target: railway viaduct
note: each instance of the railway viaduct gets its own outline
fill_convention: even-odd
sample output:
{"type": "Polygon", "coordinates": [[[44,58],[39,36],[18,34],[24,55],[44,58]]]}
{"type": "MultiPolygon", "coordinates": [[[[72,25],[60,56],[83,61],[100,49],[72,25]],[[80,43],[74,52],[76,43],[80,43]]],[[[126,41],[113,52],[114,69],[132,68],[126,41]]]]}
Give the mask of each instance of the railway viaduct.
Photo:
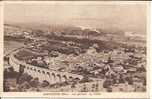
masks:
{"type": "Polygon", "coordinates": [[[51,84],[60,83],[66,81],[72,80],[75,79],[80,80],[84,77],[83,76],[75,74],[74,74],[67,72],[62,72],[50,69],[48,69],[36,66],[31,65],[19,60],[18,59],[14,57],[14,54],[18,51],[15,51],[11,53],[9,57],[9,63],[12,67],[13,65],[14,70],[18,72],[19,72],[20,66],[24,66],[24,73],[28,73],[30,75],[35,78],[35,77],[39,78],[40,83],[41,82],[45,80],[49,82],[51,84]]]}

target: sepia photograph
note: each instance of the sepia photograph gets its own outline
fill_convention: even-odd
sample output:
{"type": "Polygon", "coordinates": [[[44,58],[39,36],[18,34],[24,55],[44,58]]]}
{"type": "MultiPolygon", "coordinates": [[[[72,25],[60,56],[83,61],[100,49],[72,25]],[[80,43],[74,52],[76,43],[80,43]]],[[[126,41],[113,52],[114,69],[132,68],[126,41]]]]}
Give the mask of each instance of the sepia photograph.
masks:
{"type": "Polygon", "coordinates": [[[99,1],[97,2],[70,2],[65,2],[35,3],[4,3],[4,13],[3,17],[4,21],[3,28],[4,26],[4,41],[3,67],[4,65],[3,74],[3,91],[6,92],[110,92],[147,92],[147,31],[147,16],[148,2],[138,3],[127,2],[119,3],[104,3],[99,1]]]}

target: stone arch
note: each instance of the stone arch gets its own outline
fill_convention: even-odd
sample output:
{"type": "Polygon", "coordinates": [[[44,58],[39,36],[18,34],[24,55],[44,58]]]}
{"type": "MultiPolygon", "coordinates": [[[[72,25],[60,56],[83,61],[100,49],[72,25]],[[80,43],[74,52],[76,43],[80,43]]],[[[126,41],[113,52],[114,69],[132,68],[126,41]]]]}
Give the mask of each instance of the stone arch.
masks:
{"type": "Polygon", "coordinates": [[[29,66],[26,67],[26,72],[30,75],[31,75],[31,71],[29,66]]]}
{"type": "Polygon", "coordinates": [[[67,81],[67,76],[65,75],[63,75],[63,80],[64,82],[67,81]]]}
{"type": "Polygon", "coordinates": [[[33,70],[32,66],[30,69],[31,70],[33,70]]]}
{"type": "Polygon", "coordinates": [[[52,79],[52,83],[56,83],[56,77],[55,73],[53,73],[51,74],[52,78],[51,81],[52,79]]]}
{"type": "Polygon", "coordinates": [[[71,76],[69,76],[69,81],[72,81],[73,79],[73,77],[71,76]]]}
{"type": "Polygon", "coordinates": [[[57,74],[57,82],[61,82],[61,75],[59,74],[57,74]]]}
{"type": "MultiPolygon", "coordinates": [[[[41,75],[42,74],[41,70],[37,70],[37,75],[41,75]]],[[[39,78],[40,78],[40,77],[39,76],[39,78]]]]}
{"type": "Polygon", "coordinates": [[[41,74],[42,80],[46,80],[47,78],[46,79],[46,74],[44,70],[42,70],[42,76],[41,74]]]}
{"type": "Polygon", "coordinates": [[[76,77],[74,80],[77,82],[81,81],[80,80],[80,78],[76,77]]]}
{"type": "Polygon", "coordinates": [[[45,71],[42,71],[43,74],[45,74],[45,71]]]}
{"type": "Polygon", "coordinates": [[[29,69],[28,65],[27,68],[28,69],[29,69]]]}
{"type": "Polygon", "coordinates": [[[30,67],[26,66],[25,69],[27,74],[28,73],[30,75],[31,75],[30,71],[30,67]]]}
{"type": "Polygon", "coordinates": [[[33,68],[33,75],[34,77],[38,77],[37,71],[36,68],[33,68]]]}
{"type": "Polygon", "coordinates": [[[47,78],[50,84],[52,84],[54,80],[54,78],[51,72],[47,71],[49,72],[46,73],[48,78],[47,78]]]}
{"type": "Polygon", "coordinates": [[[79,80],[81,79],[77,77],[74,79],[79,80]]]}
{"type": "Polygon", "coordinates": [[[34,68],[35,73],[36,72],[36,68],[34,68]]]}
{"type": "Polygon", "coordinates": [[[42,71],[38,70],[39,73],[42,73],[40,72],[42,71]]]}
{"type": "Polygon", "coordinates": [[[50,72],[47,72],[47,75],[50,76],[50,72]]]}
{"type": "Polygon", "coordinates": [[[50,73],[51,72],[46,72],[46,80],[51,84],[52,79],[50,73]]]}
{"type": "Polygon", "coordinates": [[[55,79],[55,73],[52,73],[52,75],[55,79]]]}
{"type": "MultiPolygon", "coordinates": [[[[19,66],[19,73],[22,74],[25,72],[25,66],[21,64],[19,66]]],[[[13,68],[13,70],[14,70],[14,69],[13,68]]]]}
{"type": "Polygon", "coordinates": [[[69,79],[73,79],[73,77],[71,76],[69,76],[69,79]]]}

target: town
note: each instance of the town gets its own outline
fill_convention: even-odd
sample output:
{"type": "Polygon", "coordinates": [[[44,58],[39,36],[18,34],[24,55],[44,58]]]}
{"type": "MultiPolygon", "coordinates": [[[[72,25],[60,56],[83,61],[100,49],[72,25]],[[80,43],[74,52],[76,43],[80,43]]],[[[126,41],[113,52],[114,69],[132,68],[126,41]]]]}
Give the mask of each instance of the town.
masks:
{"type": "Polygon", "coordinates": [[[4,28],[4,68],[4,91],[8,92],[15,91],[39,91],[43,92],[47,91],[54,92],[142,92],[146,91],[146,66],[147,62],[146,57],[146,40],[142,37],[140,35],[136,35],[131,32],[117,31],[113,33],[108,32],[108,33],[101,29],[88,29],[90,28],[83,29],[80,27],[72,27],[56,26],[46,31],[42,30],[34,30],[12,26],[7,24],[4,28]]]}

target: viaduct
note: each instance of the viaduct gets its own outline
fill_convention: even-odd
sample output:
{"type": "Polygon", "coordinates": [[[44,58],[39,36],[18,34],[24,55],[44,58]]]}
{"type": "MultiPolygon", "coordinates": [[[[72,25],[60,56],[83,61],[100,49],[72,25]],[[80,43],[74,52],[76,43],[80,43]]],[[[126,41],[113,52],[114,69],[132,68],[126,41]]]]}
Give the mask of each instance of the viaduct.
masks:
{"type": "Polygon", "coordinates": [[[84,77],[83,76],[75,74],[74,74],[67,72],[62,72],[50,69],[43,68],[36,66],[31,65],[19,60],[16,58],[14,56],[15,53],[19,51],[18,50],[13,52],[12,52],[9,57],[9,63],[12,67],[13,65],[14,70],[18,72],[20,68],[20,66],[24,66],[24,73],[27,73],[33,77],[38,77],[40,82],[44,81],[45,80],[49,82],[51,84],[60,83],[66,81],[72,80],[75,79],[80,80],[84,77]]]}

